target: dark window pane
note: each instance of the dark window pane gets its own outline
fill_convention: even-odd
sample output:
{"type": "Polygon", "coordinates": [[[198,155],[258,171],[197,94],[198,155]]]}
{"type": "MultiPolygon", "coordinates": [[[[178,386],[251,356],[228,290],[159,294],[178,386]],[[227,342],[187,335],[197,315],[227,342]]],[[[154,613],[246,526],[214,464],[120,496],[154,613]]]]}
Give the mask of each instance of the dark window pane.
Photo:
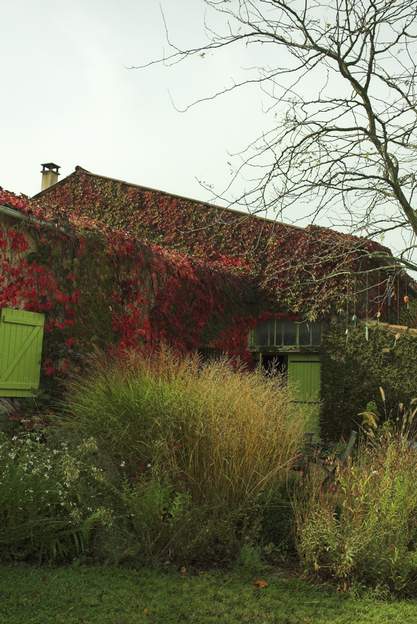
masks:
{"type": "Polygon", "coordinates": [[[268,322],[266,323],[262,323],[255,328],[254,337],[255,341],[255,345],[258,347],[264,347],[268,346],[268,322]]]}
{"type": "Polygon", "coordinates": [[[312,344],[316,346],[320,345],[321,343],[321,337],[322,331],[321,324],[319,323],[313,323],[311,324],[312,334],[312,344]]]}
{"type": "Polygon", "coordinates": [[[283,344],[282,329],[282,324],[279,320],[275,320],[275,346],[280,346],[283,344]]]}
{"type": "Polygon", "coordinates": [[[297,328],[295,323],[290,321],[285,321],[282,323],[283,335],[283,344],[286,346],[292,346],[297,344],[297,328]]]}
{"type": "Polygon", "coordinates": [[[309,323],[301,323],[299,326],[299,344],[303,346],[307,346],[311,345],[311,335],[312,325],[309,323]]]}

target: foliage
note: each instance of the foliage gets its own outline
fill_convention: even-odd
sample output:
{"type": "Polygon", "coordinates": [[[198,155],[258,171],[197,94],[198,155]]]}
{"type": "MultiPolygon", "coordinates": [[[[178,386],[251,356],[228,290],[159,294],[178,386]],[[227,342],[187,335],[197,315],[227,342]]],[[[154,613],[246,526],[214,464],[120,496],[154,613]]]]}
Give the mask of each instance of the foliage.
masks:
{"type": "Polygon", "coordinates": [[[260,515],[258,540],[256,546],[260,549],[263,560],[273,565],[280,565],[284,562],[297,561],[297,553],[295,539],[293,499],[293,494],[299,487],[299,476],[294,472],[288,476],[286,483],[262,495],[260,502],[260,515]]]}
{"type": "MultiPolygon", "coordinates": [[[[76,172],[44,194],[37,202],[2,191],[1,199],[24,214],[26,220],[0,230],[0,306],[21,308],[47,313],[46,338],[43,362],[44,386],[47,378],[55,383],[66,377],[69,370],[80,369],[84,354],[91,352],[93,346],[118,351],[133,348],[150,348],[163,341],[184,352],[210,346],[249,363],[252,358],[247,346],[248,331],[261,320],[295,312],[312,317],[325,313],[338,304],[349,306],[353,282],[346,272],[369,269],[375,263],[370,256],[376,249],[375,244],[320,228],[298,229],[251,217],[244,217],[238,213],[99,177],[78,168],[76,172]],[[335,252],[332,258],[327,257],[329,249],[335,252]]],[[[371,309],[378,290],[368,283],[371,309]]]]}
{"type": "Polygon", "coordinates": [[[7,191],[0,187],[0,205],[6,205],[12,207],[13,209],[25,211],[27,210],[28,202],[28,197],[23,195],[18,196],[11,192],[7,191]]]}
{"type": "Polygon", "coordinates": [[[100,506],[98,494],[102,477],[100,469],[90,464],[91,454],[95,444],[86,439],[75,451],[70,451],[65,442],[55,447],[46,445],[37,434],[23,434],[9,438],[0,433],[0,559],[24,559],[36,557],[40,560],[64,560],[81,554],[86,550],[91,531],[98,524],[105,521],[107,512],[100,506]]]}
{"type": "Polygon", "coordinates": [[[236,564],[236,568],[241,574],[250,578],[265,571],[266,568],[259,548],[249,543],[247,543],[242,546],[236,564]]]}
{"type": "Polygon", "coordinates": [[[36,568],[15,566],[0,568],[0,581],[2,589],[2,615],[6,624],[55,624],[59,622],[78,624],[83,621],[92,624],[145,624],[149,623],[178,624],[211,624],[216,621],[225,624],[247,624],[256,622],[264,624],[377,624],[397,624],[410,623],[417,620],[417,604],[410,601],[380,602],[368,596],[358,599],[335,592],[333,588],[318,587],[296,577],[293,572],[289,574],[280,571],[267,573],[268,588],[256,590],[252,581],[238,573],[208,572],[145,569],[137,570],[109,567],[86,567],[36,568]]]}
{"type": "Polygon", "coordinates": [[[397,593],[415,593],[417,586],[417,554],[416,550],[417,530],[416,514],[417,510],[417,495],[415,487],[417,476],[416,449],[409,444],[415,410],[396,426],[396,422],[388,421],[375,434],[372,426],[353,462],[340,470],[337,476],[337,488],[334,495],[322,491],[318,485],[310,481],[305,497],[298,501],[297,512],[298,548],[305,566],[311,573],[338,580],[342,588],[347,588],[353,583],[379,588],[384,588],[397,593]]]}
{"type": "Polygon", "coordinates": [[[387,329],[381,324],[368,327],[368,340],[366,340],[366,323],[360,323],[356,328],[350,325],[346,336],[346,327],[339,324],[331,325],[324,334],[322,349],[322,384],[321,393],[322,399],[321,430],[323,436],[335,441],[341,436],[348,437],[351,429],[356,427],[360,419],[357,414],[364,411],[367,401],[375,400],[382,414],[395,411],[400,402],[406,404],[416,397],[415,373],[417,362],[417,340],[414,334],[404,332],[396,333],[387,329]],[[379,387],[383,387],[388,401],[386,409],[382,405],[379,387]]]}
{"type": "Polygon", "coordinates": [[[175,491],[168,479],[142,478],[131,480],[115,477],[107,463],[107,501],[112,510],[113,521],[102,530],[96,532],[90,553],[94,560],[115,563],[155,564],[168,562],[174,559],[183,563],[188,561],[187,541],[194,527],[192,523],[196,518],[189,513],[189,500],[187,495],[175,491]]]}
{"type": "Polygon", "coordinates": [[[18,206],[30,220],[0,230],[0,307],[15,307],[47,313],[46,338],[43,362],[44,377],[58,379],[66,376],[69,369],[78,368],[84,354],[95,346],[120,352],[129,348],[150,348],[161,341],[169,342],[180,351],[192,350],[211,343],[222,350],[250,361],[250,354],[247,350],[247,334],[258,318],[260,308],[269,309],[267,304],[248,275],[244,280],[239,268],[218,262],[210,265],[156,245],[149,246],[105,226],[100,229],[93,220],[57,215],[48,221],[39,221],[43,214],[27,200],[19,199],[18,206]]]}
{"type": "MultiPolygon", "coordinates": [[[[319,317],[346,302],[351,286],[347,274],[376,266],[381,256],[390,257],[389,250],[377,243],[312,225],[304,229],[189,199],[99,176],[77,167],[74,173],[42,194],[32,209],[50,218],[65,214],[76,222],[92,222],[116,231],[123,231],[144,241],[180,251],[214,267],[236,271],[247,277],[254,277],[258,285],[281,311],[302,313],[311,317],[319,317]]],[[[376,273],[370,272],[371,283],[376,273]]]]}
{"type": "Polygon", "coordinates": [[[122,479],[127,488],[123,495],[134,537],[144,552],[150,552],[151,534],[157,534],[160,546],[154,548],[153,556],[189,560],[226,560],[235,555],[245,537],[251,537],[259,529],[259,520],[270,501],[268,494],[285,483],[293,459],[301,443],[303,420],[285,389],[255,373],[233,370],[228,362],[222,361],[203,365],[197,357],[179,358],[163,348],[147,358],[131,352],[122,362],[97,363],[92,375],[74,380],[69,387],[65,419],[57,424],[76,438],[94,437],[109,475],[122,479]]]}

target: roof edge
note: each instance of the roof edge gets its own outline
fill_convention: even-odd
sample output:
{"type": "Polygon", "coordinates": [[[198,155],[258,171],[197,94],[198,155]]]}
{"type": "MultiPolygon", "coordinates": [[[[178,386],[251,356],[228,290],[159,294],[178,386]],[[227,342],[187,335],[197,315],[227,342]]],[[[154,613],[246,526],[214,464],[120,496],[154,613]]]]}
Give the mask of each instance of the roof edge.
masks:
{"type": "Polygon", "coordinates": [[[27,215],[21,211],[15,208],[9,206],[5,204],[0,204],[0,213],[10,217],[15,218],[22,220],[23,219],[27,219],[27,215]]]}
{"type": "Polygon", "coordinates": [[[146,186],[120,179],[95,173],[77,165],[73,172],[53,185],[41,191],[32,197],[32,199],[38,199],[68,180],[70,178],[80,172],[88,175],[92,177],[111,181],[141,190],[147,192],[158,193],[170,197],[191,202],[212,208],[225,211],[245,217],[250,218],[255,218],[272,224],[276,223],[282,226],[299,230],[306,230],[303,227],[264,217],[254,213],[234,209],[226,206],[222,206],[202,200],[151,187],[146,186]]]}
{"type": "Polygon", "coordinates": [[[54,189],[58,186],[62,185],[64,182],[68,181],[69,178],[73,177],[77,173],[77,169],[81,169],[81,170],[87,173],[90,173],[82,168],[77,166],[75,170],[72,173],[58,181],[54,184],[42,190],[34,195],[29,199],[34,200],[36,200],[41,197],[43,196],[53,189],[54,189]]]}
{"type": "Polygon", "coordinates": [[[41,191],[31,198],[35,200],[44,196],[49,192],[66,182],[71,178],[76,176],[79,172],[95,178],[107,180],[138,189],[144,192],[158,193],[173,198],[188,201],[201,206],[205,206],[247,218],[254,218],[272,225],[276,224],[285,228],[301,231],[305,231],[311,226],[320,230],[333,233],[342,237],[350,237],[361,243],[368,243],[373,242],[392,255],[392,250],[369,238],[339,231],[326,226],[315,225],[311,224],[305,227],[300,226],[261,216],[255,213],[245,212],[229,207],[211,203],[201,200],[142,185],[95,173],[77,165],[72,173],[58,181],[53,185],[41,191]]]}

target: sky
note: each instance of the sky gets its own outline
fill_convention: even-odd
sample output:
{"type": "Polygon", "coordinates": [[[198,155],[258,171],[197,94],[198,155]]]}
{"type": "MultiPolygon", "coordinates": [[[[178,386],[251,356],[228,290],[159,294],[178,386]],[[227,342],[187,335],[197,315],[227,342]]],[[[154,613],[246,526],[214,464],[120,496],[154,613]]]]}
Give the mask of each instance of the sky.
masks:
{"type": "MultiPolygon", "coordinates": [[[[253,61],[240,50],[196,59],[173,68],[157,66],[144,70],[128,69],[160,56],[167,50],[165,31],[158,0],[75,0],[63,4],[52,0],[16,0],[1,5],[0,69],[2,80],[0,114],[2,121],[0,160],[0,186],[12,191],[32,195],[40,190],[40,164],[51,161],[61,166],[61,175],[68,175],[79,165],[93,172],[199,199],[210,200],[210,193],[200,183],[211,184],[217,193],[226,184],[230,175],[230,152],[239,151],[267,125],[260,91],[247,89],[198,106],[185,113],[177,112],[197,99],[231,83],[245,64],[253,61]]],[[[162,2],[171,37],[182,45],[194,45],[203,39],[203,4],[197,0],[166,0],[162,2]]]]}

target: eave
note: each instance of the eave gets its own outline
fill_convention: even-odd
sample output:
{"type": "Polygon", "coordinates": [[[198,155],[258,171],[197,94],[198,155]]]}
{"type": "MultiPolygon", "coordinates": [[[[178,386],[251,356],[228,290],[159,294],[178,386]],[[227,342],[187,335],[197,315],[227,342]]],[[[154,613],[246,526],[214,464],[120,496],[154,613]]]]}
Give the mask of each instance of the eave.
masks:
{"type": "Polygon", "coordinates": [[[27,220],[28,216],[18,210],[17,210],[6,205],[0,205],[0,214],[2,214],[9,217],[14,218],[21,220],[27,220]]]}

